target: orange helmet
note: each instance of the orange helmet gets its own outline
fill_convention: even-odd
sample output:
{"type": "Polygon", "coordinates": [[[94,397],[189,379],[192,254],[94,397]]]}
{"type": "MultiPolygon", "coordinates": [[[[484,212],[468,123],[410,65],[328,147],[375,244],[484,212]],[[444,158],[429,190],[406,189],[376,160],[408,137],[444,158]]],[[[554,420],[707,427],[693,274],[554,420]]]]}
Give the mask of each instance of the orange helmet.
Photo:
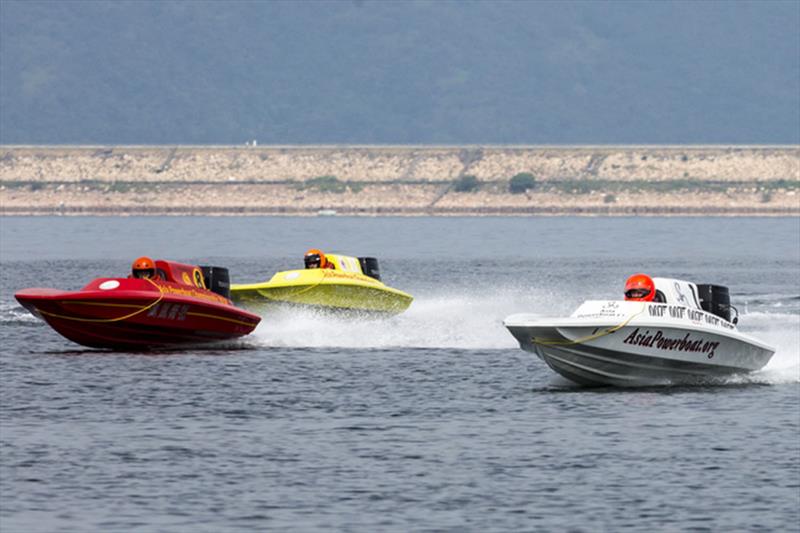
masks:
{"type": "Polygon", "coordinates": [[[317,249],[309,249],[305,254],[304,259],[306,269],[307,268],[327,268],[327,260],[323,252],[317,249]]]}
{"type": "Polygon", "coordinates": [[[625,301],[653,301],[656,291],[654,281],[648,276],[644,274],[636,274],[628,278],[625,287],[625,301]]]}
{"type": "Polygon", "coordinates": [[[155,276],[156,268],[153,260],[146,256],[142,256],[134,261],[132,265],[132,271],[133,277],[140,278],[146,277],[151,278],[155,276]]]}

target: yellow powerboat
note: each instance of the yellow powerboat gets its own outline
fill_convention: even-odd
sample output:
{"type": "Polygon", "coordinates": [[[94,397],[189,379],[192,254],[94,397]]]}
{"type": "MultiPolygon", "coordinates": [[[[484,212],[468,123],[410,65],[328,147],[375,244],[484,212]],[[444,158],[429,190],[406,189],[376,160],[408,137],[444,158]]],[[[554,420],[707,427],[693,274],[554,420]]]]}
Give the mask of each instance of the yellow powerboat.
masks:
{"type": "Polygon", "coordinates": [[[381,281],[377,259],[370,257],[353,257],[337,254],[324,254],[315,249],[306,254],[306,269],[279,271],[268,281],[257,283],[231,285],[231,298],[236,304],[253,311],[262,312],[283,308],[309,308],[317,310],[350,313],[358,315],[394,315],[406,311],[414,297],[404,292],[387,286],[381,281]]]}

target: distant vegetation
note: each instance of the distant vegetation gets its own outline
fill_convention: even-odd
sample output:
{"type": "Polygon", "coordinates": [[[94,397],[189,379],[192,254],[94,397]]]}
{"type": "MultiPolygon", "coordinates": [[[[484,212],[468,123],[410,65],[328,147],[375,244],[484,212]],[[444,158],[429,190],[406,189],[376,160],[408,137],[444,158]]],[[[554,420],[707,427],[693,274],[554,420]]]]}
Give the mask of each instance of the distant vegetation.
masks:
{"type": "MultiPolygon", "coordinates": [[[[485,190],[495,194],[510,193],[519,194],[531,189],[562,194],[580,194],[603,193],[605,202],[614,203],[620,193],[652,192],[656,193],[749,191],[762,195],[763,203],[770,203],[773,193],[780,191],[791,191],[800,192],[800,180],[742,181],[711,181],[688,178],[656,181],[648,180],[623,180],[584,179],[536,181],[529,173],[519,173],[510,182],[496,181],[481,182],[475,175],[465,175],[451,182],[451,192],[468,193],[485,190]]],[[[422,186],[447,183],[447,181],[366,180],[354,181],[344,181],[332,175],[324,175],[302,181],[288,179],[281,181],[262,181],[258,180],[218,182],[201,180],[184,182],[172,181],[147,181],[84,179],[77,181],[45,180],[1,180],[0,187],[7,189],[26,189],[34,192],[66,187],[73,189],[111,193],[145,192],[159,190],[180,188],[188,184],[212,184],[217,186],[264,185],[282,185],[296,189],[339,194],[347,192],[359,193],[367,186],[403,185],[422,186]]]]}
{"type": "Polygon", "coordinates": [[[798,124],[797,2],[477,2],[349,0],[336,2],[22,1],[0,0],[0,110],[0,144],[275,144],[386,144],[783,143],[800,143],[798,124]]]}
{"type": "Polygon", "coordinates": [[[509,185],[509,191],[513,194],[522,194],[535,187],[536,183],[535,177],[529,172],[515,174],[511,179],[509,185]]]}
{"type": "Polygon", "coordinates": [[[563,193],[580,194],[586,194],[597,191],[612,193],[625,192],[722,192],[733,189],[752,188],[759,190],[800,190],[800,181],[778,180],[761,182],[751,181],[738,182],[722,181],[711,181],[688,178],[655,181],[647,180],[636,180],[624,181],[596,179],[590,180],[563,180],[542,182],[539,187],[563,193]]]}
{"type": "Polygon", "coordinates": [[[348,190],[355,193],[360,192],[364,187],[360,184],[340,181],[336,176],[330,175],[325,175],[306,180],[302,184],[296,185],[296,188],[301,190],[312,189],[320,192],[341,194],[348,190]]]}
{"type": "Polygon", "coordinates": [[[479,181],[476,176],[472,175],[464,175],[457,179],[454,183],[453,190],[456,192],[474,192],[478,190],[480,186],[479,181]]]}

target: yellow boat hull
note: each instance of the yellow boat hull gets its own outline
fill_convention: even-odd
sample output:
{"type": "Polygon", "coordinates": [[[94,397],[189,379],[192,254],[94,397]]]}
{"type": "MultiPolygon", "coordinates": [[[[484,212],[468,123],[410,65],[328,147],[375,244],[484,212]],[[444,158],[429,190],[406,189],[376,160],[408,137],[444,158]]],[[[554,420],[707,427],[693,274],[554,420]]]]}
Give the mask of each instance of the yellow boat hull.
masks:
{"type": "Polygon", "coordinates": [[[278,308],[312,308],[327,311],[341,311],[359,314],[376,314],[389,315],[398,314],[406,310],[413,300],[412,296],[404,292],[387,286],[380,281],[360,273],[323,269],[280,271],[267,282],[248,284],[232,284],[231,295],[233,301],[244,308],[260,312],[278,308]]]}

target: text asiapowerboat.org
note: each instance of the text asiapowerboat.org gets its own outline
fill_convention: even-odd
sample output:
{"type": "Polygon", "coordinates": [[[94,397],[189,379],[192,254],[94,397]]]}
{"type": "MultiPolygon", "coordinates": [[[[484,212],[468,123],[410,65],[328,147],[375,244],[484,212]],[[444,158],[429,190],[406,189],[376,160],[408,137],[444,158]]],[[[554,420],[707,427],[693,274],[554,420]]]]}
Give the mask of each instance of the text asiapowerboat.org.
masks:
{"type": "Polygon", "coordinates": [[[712,378],[755,371],[765,367],[776,349],[740,331],[736,328],[737,318],[731,319],[728,289],[717,285],[699,285],[674,279],[654,278],[655,285],[663,302],[623,301],[586,301],[568,318],[543,318],[528,314],[519,314],[506,317],[504,324],[516,338],[524,350],[534,352],[554,370],[574,382],[586,385],[634,386],[705,381],[712,378]]]}

